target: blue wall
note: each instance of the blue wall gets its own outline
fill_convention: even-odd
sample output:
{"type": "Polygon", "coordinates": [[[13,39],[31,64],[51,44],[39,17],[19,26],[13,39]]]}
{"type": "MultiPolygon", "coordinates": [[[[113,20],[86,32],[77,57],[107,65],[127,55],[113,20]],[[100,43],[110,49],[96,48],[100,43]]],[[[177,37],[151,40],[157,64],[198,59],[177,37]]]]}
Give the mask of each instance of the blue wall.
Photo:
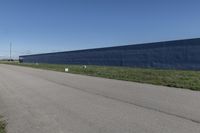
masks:
{"type": "Polygon", "coordinates": [[[133,45],[131,45],[114,47],[82,50],[65,52],[51,53],[34,55],[20,56],[20,59],[23,59],[23,62],[28,63],[40,63],[63,64],[77,64],[92,65],[115,66],[143,67],[163,68],[182,69],[189,69],[200,70],[200,39],[189,39],[187,40],[182,40],[162,42],[133,45]]]}

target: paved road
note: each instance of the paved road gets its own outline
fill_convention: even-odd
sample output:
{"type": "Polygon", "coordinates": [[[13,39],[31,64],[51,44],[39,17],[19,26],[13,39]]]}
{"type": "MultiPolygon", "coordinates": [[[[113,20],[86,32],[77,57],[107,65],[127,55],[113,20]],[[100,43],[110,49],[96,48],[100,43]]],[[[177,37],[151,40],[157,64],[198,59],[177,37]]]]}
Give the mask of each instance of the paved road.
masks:
{"type": "Polygon", "coordinates": [[[157,86],[136,83],[84,76],[35,69],[29,68],[5,65],[0,65],[0,114],[5,116],[8,121],[8,133],[200,133],[200,92],[157,86]]]}

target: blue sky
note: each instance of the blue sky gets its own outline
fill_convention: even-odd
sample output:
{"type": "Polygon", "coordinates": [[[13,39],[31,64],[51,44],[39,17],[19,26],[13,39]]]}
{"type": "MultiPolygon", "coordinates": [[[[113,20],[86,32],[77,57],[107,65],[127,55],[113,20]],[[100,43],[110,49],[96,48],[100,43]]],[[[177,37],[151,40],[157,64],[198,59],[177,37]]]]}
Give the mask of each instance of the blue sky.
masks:
{"type": "Polygon", "coordinates": [[[13,46],[13,56],[17,57],[24,54],[31,54],[47,52],[62,51],[111,46],[134,44],[146,42],[152,42],[168,40],[172,40],[190,38],[196,38],[200,37],[200,2],[197,0],[0,0],[0,57],[7,57],[9,54],[9,43],[12,42],[13,46]]]}

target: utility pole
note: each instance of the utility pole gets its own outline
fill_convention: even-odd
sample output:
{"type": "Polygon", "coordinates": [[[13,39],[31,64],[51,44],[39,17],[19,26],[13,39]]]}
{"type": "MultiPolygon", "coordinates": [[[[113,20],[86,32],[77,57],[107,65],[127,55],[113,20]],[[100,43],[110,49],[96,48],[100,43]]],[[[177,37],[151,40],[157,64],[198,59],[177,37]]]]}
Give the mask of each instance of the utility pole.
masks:
{"type": "Polygon", "coordinates": [[[12,43],[10,41],[10,62],[12,59],[12,43]]]}

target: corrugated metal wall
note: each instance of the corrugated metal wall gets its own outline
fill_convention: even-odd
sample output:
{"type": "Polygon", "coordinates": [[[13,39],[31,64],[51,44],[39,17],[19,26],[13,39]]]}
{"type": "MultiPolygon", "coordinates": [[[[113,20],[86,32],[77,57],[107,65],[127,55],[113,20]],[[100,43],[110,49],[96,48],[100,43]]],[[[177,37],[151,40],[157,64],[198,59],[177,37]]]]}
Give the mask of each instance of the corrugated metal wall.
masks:
{"type": "Polygon", "coordinates": [[[142,67],[164,68],[185,69],[191,69],[200,70],[200,39],[189,39],[187,40],[183,40],[163,42],[153,43],[134,45],[123,46],[104,48],[84,50],[73,51],[65,52],[53,53],[33,55],[21,56],[20,57],[24,62],[29,63],[41,63],[64,64],[76,64],[93,65],[116,66],[142,67]]]}

